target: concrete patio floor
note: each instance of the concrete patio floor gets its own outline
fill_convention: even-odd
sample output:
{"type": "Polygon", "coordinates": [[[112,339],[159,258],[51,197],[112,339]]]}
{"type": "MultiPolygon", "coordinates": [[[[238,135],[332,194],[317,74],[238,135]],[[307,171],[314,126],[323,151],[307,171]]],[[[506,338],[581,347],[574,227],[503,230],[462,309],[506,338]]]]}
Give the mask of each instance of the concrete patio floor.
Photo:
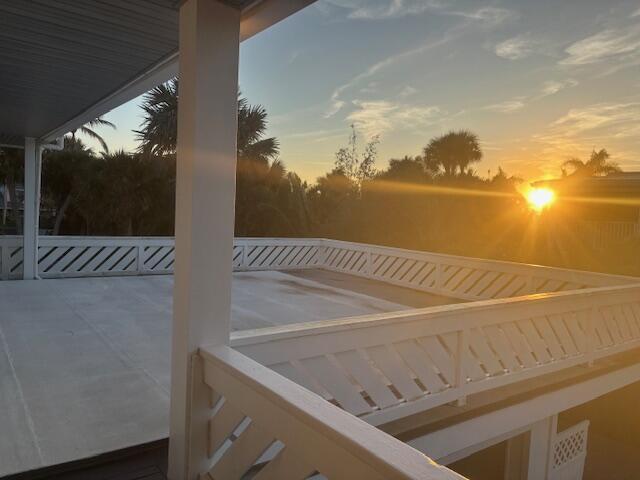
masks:
{"type": "MultiPolygon", "coordinates": [[[[82,458],[166,437],[168,433],[172,299],[173,276],[145,276],[0,282],[0,476],[82,458]]],[[[233,274],[232,329],[239,330],[404,309],[416,305],[416,294],[396,287],[389,287],[402,302],[395,302],[376,294],[376,281],[368,286],[360,280],[353,291],[347,289],[351,277],[333,274],[289,274],[281,272],[245,272],[233,274]]],[[[421,305],[443,303],[441,298],[418,294],[421,305]]]]}

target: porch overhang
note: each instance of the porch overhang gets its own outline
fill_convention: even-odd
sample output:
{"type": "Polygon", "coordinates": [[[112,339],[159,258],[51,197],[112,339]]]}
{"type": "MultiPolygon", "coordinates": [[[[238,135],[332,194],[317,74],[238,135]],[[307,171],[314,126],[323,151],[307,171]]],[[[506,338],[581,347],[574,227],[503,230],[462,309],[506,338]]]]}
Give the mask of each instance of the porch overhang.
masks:
{"type": "MultiPolygon", "coordinates": [[[[181,2],[177,0],[114,0],[109,3],[87,0],[80,4],[71,1],[51,2],[3,2],[0,6],[0,109],[0,145],[24,148],[24,138],[36,138],[40,144],[47,143],[147,91],[178,74],[178,15],[181,2]]],[[[241,10],[241,41],[249,38],[310,4],[315,0],[228,0],[224,2],[241,10]]]]}

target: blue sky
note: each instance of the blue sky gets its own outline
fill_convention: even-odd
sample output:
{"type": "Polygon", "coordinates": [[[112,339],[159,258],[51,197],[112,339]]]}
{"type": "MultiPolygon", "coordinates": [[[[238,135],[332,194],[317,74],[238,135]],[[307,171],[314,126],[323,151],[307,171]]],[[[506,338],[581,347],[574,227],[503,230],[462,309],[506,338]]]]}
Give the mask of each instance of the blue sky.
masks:
{"type": "MultiPolygon", "coordinates": [[[[559,164],[570,156],[586,157],[592,149],[606,148],[626,170],[640,170],[640,5],[637,1],[531,0],[493,2],[446,0],[319,0],[316,4],[246,42],[241,47],[240,88],[251,103],[260,103],[269,111],[269,134],[279,138],[283,163],[309,182],[331,169],[335,151],[346,143],[350,124],[355,124],[362,141],[378,134],[380,138],[378,167],[383,169],[389,159],[419,154],[429,139],[453,129],[469,129],[479,135],[485,158],[475,167],[481,176],[502,166],[509,172],[531,180],[559,174],[559,164]]],[[[142,121],[138,98],[105,116],[119,126],[116,131],[101,130],[112,148],[135,149],[133,130],[142,121]]]]}

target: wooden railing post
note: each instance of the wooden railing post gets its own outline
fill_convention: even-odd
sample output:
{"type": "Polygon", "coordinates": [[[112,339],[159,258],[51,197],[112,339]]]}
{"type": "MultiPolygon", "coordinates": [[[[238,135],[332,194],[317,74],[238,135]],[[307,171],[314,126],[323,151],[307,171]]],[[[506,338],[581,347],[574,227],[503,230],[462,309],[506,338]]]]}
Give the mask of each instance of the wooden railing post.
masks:
{"type": "Polygon", "coordinates": [[[466,394],[466,386],[467,380],[465,364],[469,341],[469,332],[467,328],[457,331],[457,337],[455,361],[455,387],[460,393],[460,394],[456,403],[457,406],[465,406],[467,401],[466,394]]]}
{"type": "Polygon", "coordinates": [[[241,268],[241,269],[246,270],[248,269],[249,263],[248,255],[249,253],[248,245],[245,242],[242,246],[241,268]]]}
{"type": "Polygon", "coordinates": [[[326,268],[328,267],[327,263],[328,257],[329,248],[325,241],[326,240],[321,240],[319,247],[321,249],[320,251],[320,255],[321,261],[320,263],[321,267],[326,268]]]}
{"type": "Polygon", "coordinates": [[[144,245],[140,242],[137,247],[137,271],[140,275],[144,273],[144,245]]]}
{"type": "Polygon", "coordinates": [[[3,280],[9,280],[10,267],[9,260],[10,262],[9,253],[9,247],[6,245],[0,245],[0,278],[3,280]]]}
{"type": "Polygon", "coordinates": [[[587,342],[587,350],[588,366],[593,366],[595,354],[596,338],[595,324],[596,320],[597,311],[597,307],[591,307],[587,313],[587,326],[586,330],[587,342]]]}

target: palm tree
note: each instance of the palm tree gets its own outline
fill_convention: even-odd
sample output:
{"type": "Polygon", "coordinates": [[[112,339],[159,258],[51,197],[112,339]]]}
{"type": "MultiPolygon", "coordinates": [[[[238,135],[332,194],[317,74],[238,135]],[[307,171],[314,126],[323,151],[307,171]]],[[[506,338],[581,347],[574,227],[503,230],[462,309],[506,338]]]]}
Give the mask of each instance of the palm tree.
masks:
{"type": "Polygon", "coordinates": [[[472,132],[464,130],[452,131],[444,135],[432,139],[423,151],[423,159],[427,171],[435,173],[443,172],[445,176],[453,176],[457,174],[464,175],[470,164],[481,161],[482,153],[477,136],[472,132]]]}
{"type": "Polygon", "coordinates": [[[107,144],[103,137],[94,130],[95,127],[102,126],[107,126],[111,128],[116,129],[116,125],[100,117],[92,120],[77,129],[71,131],[71,138],[75,141],[76,137],[76,133],[78,130],[83,134],[97,141],[101,146],[104,152],[108,154],[109,150],[107,144]]]}
{"type": "Polygon", "coordinates": [[[177,142],[177,121],[178,99],[178,80],[176,78],[154,88],[145,95],[141,107],[146,114],[140,130],[135,132],[137,136],[137,140],[141,142],[140,151],[157,156],[161,156],[175,153],[177,142]]]}
{"type": "Polygon", "coordinates": [[[608,152],[604,149],[597,151],[593,150],[588,161],[585,162],[575,157],[567,160],[561,166],[563,176],[579,176],[583,177],[596,176],[602,176],[622,171],[617,163],[608,160],[610,156],[608,152]],[[572,173],[568,175],[567,168],[571,169],[572,173]]]}
{"type": "Polygon", "coordinates": [[[239,161],[248,159],[265,164],[276,157],[279,151],[278,141],[274,137],[264,138],[267,126],[267,113],[263,106],[257,105],[251,106],[245,98],[239,96],[238,103],[238,140],[237,144],[239,161]]]}
{"type": "MultiPolygon", "coordinates": [[[[175,153],[177,145],[177,117],[179,80],[175,78],[168,82],[153,89],[145,95],[142,108],[145,113],[145,117],[140,130],[135,132],[137,136],[137,140],[141,142],[140,151],[150,154],[160,156],[175,153]]],[[[278,153],[278,141],[274,138],[264,138],[267,126],[267,113],[263,106],[255,105],[249,105],[248,101],[239,94],[238,105],[238,161],[249,159],[268,165],[269,160],[274,159],[278,153]]]]}

